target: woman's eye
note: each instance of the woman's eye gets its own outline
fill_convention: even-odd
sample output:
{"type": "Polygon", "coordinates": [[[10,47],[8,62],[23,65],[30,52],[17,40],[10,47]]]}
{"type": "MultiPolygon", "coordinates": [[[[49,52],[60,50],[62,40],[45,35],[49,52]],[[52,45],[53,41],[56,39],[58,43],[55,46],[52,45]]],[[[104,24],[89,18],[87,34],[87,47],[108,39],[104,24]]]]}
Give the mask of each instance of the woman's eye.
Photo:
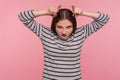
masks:
{"type": "Polygon", "coordinates": [[[62,26],[57,26],[57,28],[62,28],[62,26]]]}
{"type": "Polygon", "coordinates": [[[69,29],[73,27],[71,26],[66,27],[69,29]]]}

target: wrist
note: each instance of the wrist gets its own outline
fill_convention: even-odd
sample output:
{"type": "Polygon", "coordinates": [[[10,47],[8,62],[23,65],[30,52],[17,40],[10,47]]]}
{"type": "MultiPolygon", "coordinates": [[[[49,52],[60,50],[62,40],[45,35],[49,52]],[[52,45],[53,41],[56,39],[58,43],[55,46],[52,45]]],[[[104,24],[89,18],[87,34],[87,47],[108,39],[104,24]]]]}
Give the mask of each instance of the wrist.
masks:
{"type": "Polygon", "coordinates": [[[43,12],[42,10],[42,15],[49,15],[49,10],[44,10],[43,12]]]}
{"type": "Polygon", "coordinates": [[[82,10],[80,13],[81,17],[82,16],[84,15],[84,11],[82,10]]]}
{"type": "Polygon", "coordinates": [[[49,15],[49,12],[46,10],[41,11],[35,10],[33,10],[33,14],[37,17],[37,16],[48,15],[49,15]]]}

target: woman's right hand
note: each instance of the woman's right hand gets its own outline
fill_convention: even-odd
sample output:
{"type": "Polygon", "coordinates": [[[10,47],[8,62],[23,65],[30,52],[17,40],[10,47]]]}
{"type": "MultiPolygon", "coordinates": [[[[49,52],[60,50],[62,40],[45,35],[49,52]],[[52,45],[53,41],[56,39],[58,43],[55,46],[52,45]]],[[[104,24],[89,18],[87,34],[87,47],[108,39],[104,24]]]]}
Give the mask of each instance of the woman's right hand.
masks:
{"type": "Polygon", "coordinates": [[[52,7],[48,9],[49,16],[50,15],[54,17],[57,16],[57,13],[61,7],[61,5],[59,5],[59,6],[55,8],[56,7],[52,7]]]}

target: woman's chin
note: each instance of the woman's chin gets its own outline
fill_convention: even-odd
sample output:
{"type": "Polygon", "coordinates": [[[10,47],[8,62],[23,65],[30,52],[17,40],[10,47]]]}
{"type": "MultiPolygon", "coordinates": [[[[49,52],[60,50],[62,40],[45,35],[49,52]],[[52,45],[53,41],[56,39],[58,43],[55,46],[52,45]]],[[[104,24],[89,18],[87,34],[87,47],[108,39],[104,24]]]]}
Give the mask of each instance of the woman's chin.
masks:
{"type": "Polygon", "coordinates": [[[63,40],[64,40],[68,39],[67,35],[66,37],[59,37],[63,40]]]}

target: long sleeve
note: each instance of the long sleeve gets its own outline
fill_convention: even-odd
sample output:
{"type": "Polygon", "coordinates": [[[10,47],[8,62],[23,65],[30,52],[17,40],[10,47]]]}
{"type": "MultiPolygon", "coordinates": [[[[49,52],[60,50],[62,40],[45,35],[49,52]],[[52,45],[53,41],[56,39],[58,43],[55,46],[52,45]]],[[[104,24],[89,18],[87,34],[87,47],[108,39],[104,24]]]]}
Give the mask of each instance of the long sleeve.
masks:
{"type": "Polygon", "coordinates": [[[41,36],[43,25],[42,25],[34,20],[35,17],[32,11],[33,10],[29,10],[27,11],[21,12],[18,14],[19,18],[25,26],[26,26],[38,36],[41,37],[41,36]]]}
{"type": "Polygon", "coordinates": [[[83,26],[84,34],[85,34],[85,38],[86,38],[92,34],[93,33],[97,31],[105,25],[108,21],[110,17],[106,14],[102,13],[99,13],[99,16],[90,23],[83,26]]]}

